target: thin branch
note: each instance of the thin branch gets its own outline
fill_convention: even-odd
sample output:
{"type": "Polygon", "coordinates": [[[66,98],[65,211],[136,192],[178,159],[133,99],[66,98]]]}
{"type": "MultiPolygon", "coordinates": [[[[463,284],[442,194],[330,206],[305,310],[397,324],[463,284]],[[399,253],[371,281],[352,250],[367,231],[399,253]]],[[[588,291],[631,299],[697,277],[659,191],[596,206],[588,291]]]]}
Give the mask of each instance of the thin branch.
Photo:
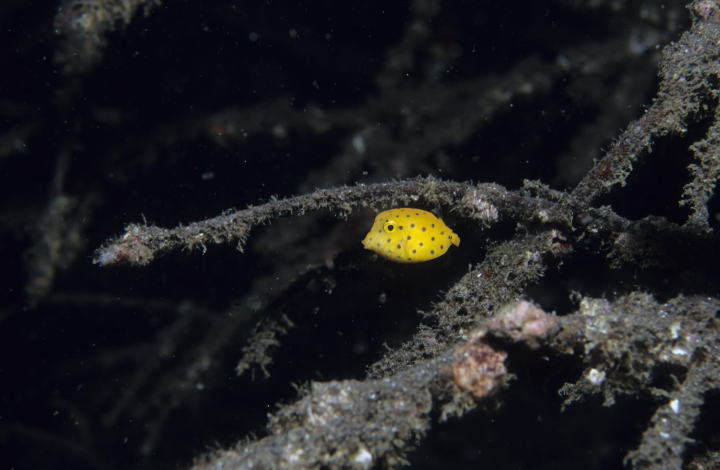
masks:
{"type": "Polygon", "coordinates": [[[120,263],[142,266],[150,263],[157,255],[177,249],[206,249],[209,244],[236,243],[238,249],[242,251],[244,243],[251,229],[279,217],[303,214],[310,211],[333,210],[339,215],[346,215],[355,207],[369,207],[378,208],[421,203],[432,206],[443,206],[485,223],[495,221],[498,213],[527,220],[537,219],[546,222],[561,223],[568,220],[566,212],[560,206],[539,198],[526,196],[519,192],[510,192],[498,185],[490,184],[475,185],[426,178],[368,185],[317,190],[309,194],[269,202],[264,204],[171,229],[135,224],[127,226],[124,234],[95,252],[94,262],[102,266],[120,263]]]}
{"type": "Polygon", "coordinates": [[[642,153],[651,151],[653,139],[670,134],[685,134],[687,121],[701,111],[703,102],[710,96],[715,95],[714,83],[720,75],[720,21],[720,11],[714,2],[696,1],[691,4],[691,11],[695,12],[692,28],[681,36],[679,41],[666,47],[663,51],[663,57],[660,67],[661,80],[656,100],[640,119],[630,123],[607,152],[584,177],[571,193],[575,201],[581,204],[588,204],[618,184],[623,185],[642,153]]]}

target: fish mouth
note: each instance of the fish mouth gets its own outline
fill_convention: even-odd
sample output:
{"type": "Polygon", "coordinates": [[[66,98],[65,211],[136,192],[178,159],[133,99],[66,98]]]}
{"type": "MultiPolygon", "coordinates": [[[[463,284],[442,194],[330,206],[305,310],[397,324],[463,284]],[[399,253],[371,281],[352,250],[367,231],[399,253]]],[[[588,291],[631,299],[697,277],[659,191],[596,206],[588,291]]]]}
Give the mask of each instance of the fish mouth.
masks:
{"type": "Polygon", "coordinates": [[[367,242],[368,237],[366,236],[361,242],[364,248],[366,249],[370,249],[368,245],[369,245],[368,240],[367,242]]]}

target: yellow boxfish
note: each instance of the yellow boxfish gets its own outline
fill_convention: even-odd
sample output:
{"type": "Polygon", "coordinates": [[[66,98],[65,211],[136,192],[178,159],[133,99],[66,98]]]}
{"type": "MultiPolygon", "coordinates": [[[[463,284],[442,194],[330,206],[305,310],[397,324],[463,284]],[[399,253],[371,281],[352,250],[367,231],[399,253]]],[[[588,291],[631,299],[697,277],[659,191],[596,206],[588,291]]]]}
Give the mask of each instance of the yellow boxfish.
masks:
{"type": "Polygon", "coordinates": [[[364,248],[375,252],[386,258],[397,262],[410,263],[426,261],[439,257],[446,253],[450,245],[460,246],[460,237],[454,232],[440,219],[430,212],[424,210],[411,208],[397,208],[380,212],[376,217],[372,227],[362,242],[364,248]]]}

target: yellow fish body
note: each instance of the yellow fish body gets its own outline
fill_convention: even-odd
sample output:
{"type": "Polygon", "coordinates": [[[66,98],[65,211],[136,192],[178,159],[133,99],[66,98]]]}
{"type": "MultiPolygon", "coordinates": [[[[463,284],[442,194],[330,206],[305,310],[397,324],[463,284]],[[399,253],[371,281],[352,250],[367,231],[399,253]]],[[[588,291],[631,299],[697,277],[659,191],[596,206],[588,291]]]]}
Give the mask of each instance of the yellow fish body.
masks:
{"type": "Polygon", "coordinates": [[[460,237],[454,232],[440,219],[430,212],[424,210],[411,208],[397,208],[380,212],[376,217],[372,227],[362,242],[364,248],[375,252],[384,257],[397,262],[410,263],[427,261],[439,257],[446,253],[450,245],[460,246],[460,237]]]}

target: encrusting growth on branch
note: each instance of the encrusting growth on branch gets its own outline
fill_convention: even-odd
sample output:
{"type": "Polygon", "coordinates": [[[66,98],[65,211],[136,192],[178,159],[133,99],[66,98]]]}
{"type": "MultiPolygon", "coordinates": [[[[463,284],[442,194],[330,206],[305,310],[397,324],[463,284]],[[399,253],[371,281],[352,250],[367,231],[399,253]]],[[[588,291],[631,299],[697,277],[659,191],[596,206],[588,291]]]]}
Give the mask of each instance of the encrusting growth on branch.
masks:
{"type": "Polygon", "coordinates": [[[419,200],[427,205],[448,207],[469,218],[488,224],[496,221],[498,212],[510,216],[528,220],[541,219],[545,222],[561,222],[567,219],[567,214],[561,206],[542,199],[525,195],[521,192],[511,192],[495,184],[476,185],[444,181],[430,178],[317,190],[309,194],[286,199],[271,201],[265,204],[227,213],[214,218],[170,229],[134,224],[127,227],[125,233],[96,252],[94,262],[102,266],[123,263],[134,265],[147,265],[159,254],[176,249],[206,249],[209,244],[235,243],[240,251],[250,231],[255,227],[277,218],[321,210],[330,210],[341,216],[346,216],[353,208],[369,206],[376,208],[406,204],[419,200]]]}
{"type": "MultiPolygon", "coordinates": [[[[688,121],[707,111],[707,96],[713,96],[717,99],[715,88],[720,75],[720,10],[714,1],[701,0],[692,3],[690,8],[694,15],[693,26],[675,43],[668,45],[663,51],[663,58],[660,65],[660,82],[657,97],[641,118],[630,123],[615,141],[607,153],[601,158],[572,191],[573,198],[580,204],[588,204],[617,185],[624,185],[636,161],[645,153],[650,153],[655,139],[670,134],[682,135],[687,132],[688,121]]],[[[717,169],[708,174],[708,169],[702,171],[694,170],[696,189],[707,195],[707,187],[713,188],[717,178],[717,169]]],[[[703,158],[697,145],[694,150],[702,165],[714,168],[717,164],[717,152],[720,148],[716,144],[716,131],[711,128],[706,146],[713,146],[715,157],[703,158]]]]}

